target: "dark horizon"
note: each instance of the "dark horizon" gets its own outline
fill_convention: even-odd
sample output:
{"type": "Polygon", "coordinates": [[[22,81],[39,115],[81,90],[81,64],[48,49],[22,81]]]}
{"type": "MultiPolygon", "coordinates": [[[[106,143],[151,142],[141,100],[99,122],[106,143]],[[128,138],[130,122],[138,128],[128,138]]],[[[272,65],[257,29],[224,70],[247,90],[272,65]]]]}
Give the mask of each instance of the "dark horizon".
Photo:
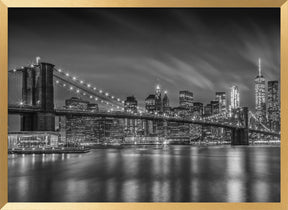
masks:
{"type": "MultiPolygon", "coordinates": [[[[230,92],[229,88],[233,85],[237,85],[240,90],[240,106],[247,106],[253,110],[255,105],[254,88],[254,79],[258,72],[257,62],[260,56],[262,60],[262,71],[266,81],[273,80],[280,80],[280,9],[235,9],[229,8],[223,9],[217,8],[141,9],[118,9],[114,8],[88,9],[20,9],[14,8],[9,10],[9,69],[29,64],[34,61],[36,56],[40,56],[43,62],[49,62],[68,72],[94,84],[98,87],[124,99],[128,96],[134,95],[141,106],[146,97],[153,92],[155,85],[159,83],[164,90],[168,90],[171,106],[178,106],[178,94],[180,90],[188,90],[194,92],[194,101],[201,101],[204,105],[215,99],[215,91],[225,91],[229,102],[230,92]]],[[[56,88],[56,104],[63,103],[63,97],[67,97],[67,93],[56,88]]]]}

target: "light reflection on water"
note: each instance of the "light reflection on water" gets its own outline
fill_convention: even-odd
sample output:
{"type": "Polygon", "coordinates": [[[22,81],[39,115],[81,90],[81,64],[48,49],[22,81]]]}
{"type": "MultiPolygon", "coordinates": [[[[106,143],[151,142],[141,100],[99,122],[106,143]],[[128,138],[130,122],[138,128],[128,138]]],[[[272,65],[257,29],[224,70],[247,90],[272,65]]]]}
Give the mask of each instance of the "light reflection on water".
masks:
{"type": "Polygon", "coordinates": [[[8,161],[9,183],[9,202],[17,202],[74,201],[99,202],[103,201],[112,202],[155,202],[256,202],[279,202],[280,198],[280,147],[260,146],[242,146],[238,147],[224,146],[203,147],[183,146],[171,146],[164,150],[146,146],[141,148],[137,147],[112,148],[104,149],[95,149],[88,153],[84,154],[23,155],[9,155],[8,161]]]}

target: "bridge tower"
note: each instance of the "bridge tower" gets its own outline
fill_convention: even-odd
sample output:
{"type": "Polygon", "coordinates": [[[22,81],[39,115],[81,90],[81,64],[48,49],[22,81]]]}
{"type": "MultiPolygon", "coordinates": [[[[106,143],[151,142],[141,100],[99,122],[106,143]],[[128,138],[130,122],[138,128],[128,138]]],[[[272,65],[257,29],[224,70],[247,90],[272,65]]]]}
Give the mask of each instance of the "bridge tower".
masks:
{"type": "Polygon", "coordinates": [[[21,131],[55,131],[55,125],[54,104],[54,98],[53,75],[53,71],[54,65],[47,63],[42,63],[42,62],[37,65],[30,67],[25,67],[23,70],[22,85],[22,98],[23,104],[29,106],[38,107],[41,111],[34,114],[23,114],[21,117],[21,131]]]}
{"type": "Polygon", "coordinates": [[[249,145],[249,140],[248,135],[249,131],[248,118],[248,107],[243,107],[243,108],[240,114],[239,119],[242,123],[242,125],[241,127],[232,129],[231,144],[232,145],[249,145]]]}

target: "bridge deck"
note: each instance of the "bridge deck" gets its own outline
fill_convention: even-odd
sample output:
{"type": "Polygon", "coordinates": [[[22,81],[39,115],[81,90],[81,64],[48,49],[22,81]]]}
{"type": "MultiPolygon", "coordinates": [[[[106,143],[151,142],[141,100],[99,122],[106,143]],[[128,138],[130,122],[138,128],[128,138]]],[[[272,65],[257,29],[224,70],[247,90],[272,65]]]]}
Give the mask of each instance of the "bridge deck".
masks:
{"type": "MultiPolygon", "coordinates": [[[[58,116],[86,116],[104,118],[118,118],[133,119],[137,119],[157,121],[163,121],[180,123],[184,123],[200,125],[207,126],[218,127],[230,129],[243,128],[229,123],[223,123],[206,121],[200,120],[195,120],[187,118],[175,117],[169,117],[159,116],[148,114],[134,114],[123,112],[100,112],[86,111],[66,109],[54,109],[54,114],[58,116]]],[[[38,107],[26,106],[22,106],[8,105],[8,114],[15,114],[34,113],[41,112],[41,109],[38,107]]],[[[259,133],[267,135],[272,135],[280,137],[280,133],[266,131],[264,130],[249,129],[249,132],[259,133]]]]}

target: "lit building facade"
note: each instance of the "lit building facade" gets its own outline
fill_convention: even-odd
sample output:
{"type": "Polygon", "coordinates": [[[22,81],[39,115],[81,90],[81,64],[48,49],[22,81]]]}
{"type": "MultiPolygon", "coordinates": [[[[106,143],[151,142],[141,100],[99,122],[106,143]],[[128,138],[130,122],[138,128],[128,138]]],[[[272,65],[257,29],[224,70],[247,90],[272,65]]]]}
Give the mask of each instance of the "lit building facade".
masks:
{"type": "MultiPolygon", "coordinates": [[[[119,119],[111,118],[106,120],[106,124],[110,125],[109,126],[109,128],[105,130],[106,135],[105,136],[105,141],[116,142],[118,143],[124,140],[126,124],[125,126],[125,119],[119,119]]],[[[133,129],[135,126],[132,127],[132,128],[133,129]]],[[[131,130],[131,127],[130,128],[131,130]]]]}
{"type": "MultiPolygon", "coordinates": [[[[61,119],[60,125],[59,127],[61,135],[65,136],[67,143],[78,144],[89,141],[94,142],[98,141],[102,136],[101,131],[101,127],[103,127],[100,122],[99,118],[86,116],[80,116],[68,115],[65,119],[61,119]]],[[[98,104],[90,103],[89,102],[75,97],[65,100],[65,107],[70,109],[85,110],[95,111],[95,112],[99,111],[98,104]]],[[[61,137],[61,141],[64,142],[64,141],[61,137]]]]}
{"type": "MultiPolygon", "coordinates": [[[[169,122],[169,133],[170,137],[175,138],[175,137],[180,138],[178,137],[182,138],[185,136],[189,136],[190,131],[190,127],[191,127],[189,124],[176,122],[169,122]]],[[[172,109],[175,116],[181,117],[186,118],[184,117],[190,116],[190,111],[188,108],[179,106],[180,107],[175,107],[172,109]]]]}
{"type": "MultiPolygon", "coordinates": [[[[162,113],[163,111],[163,106],[164,100],[162,103],[162,99],[160,85],[157,85],[155,90],[155,94],[150,94],[145,100],[145,108],[147,112],[152,113],[162,113]]],[[[167,95],[166,96],[166,102],[167,104],[167,101],[169,106],[169,101],[167,95]]]]}
{"type": "Polygon", "coordinates": [[[192,114],[194,118],[195,116],[197,120],[198,119],[203,116],[203,103],[199,102],[194,102],[193,105],[192,110],[192,114]]]}
{"type": "Polygon", "coordinates": [[[162,99],[160,85],[158,85],[156,86],[155,95],[155,111],[158,113],[162,112],[162,99]]]}
{"type": "Polygon", "coordinates": [[[184,91],[180,91],[179,94],[179,103],[180,107],[191,108],[193,106],[193,102],[194,98],[193,97],[193,93],[189,91],[185,90],[184,91]]]}
{"type": "Polygon", "coordinates": [[[279,85],[278,81],[268,81],[268,92],[267,99],[268,111],[268,125],[270,128],[271,129],[276,131],[280,131],[280,109],[279,90],[279,85]]]}
{"type": "Polygon", "coordinates": [[[266,123],[266,96],[265,83],[265,79],[261,71],[261,59],[259,59],[258,70],[258,74],[255,79],[255,102],[256,118],[262,123],[266,123]]]}
{"type": "MultiPolygon", "coordinates": [[[[171,108],[169,103],[169,99],[167,93],[167,91],[164,91],[164,96],[162,99],[162,91],[160,87],[160,85],[157,85],[155,89],[155,94],[150,94],[145,100],[145,108],[148,113],[157,114],[171,114],[171,108]]],[[[163,121],[146,121],[142,122],[139,122],[138,125],[137,132],[138,134],[142,134],[142,133],[149,136],[158,135],[164,135],[164,126],[163,121]]]]}
{"type": "Polygon", "coordinates": [[[233,110],[234,110],[240,107],[240,94],[238,86],[235,85],[231,87],[231,100],[230,109],[233,110]]]}
{"type": "Polygon", "coordinates": [[[219,104],[219,111],[221,112],[225,112],[227,110],[227,106],[226,93],[224,92],[216,92],[216,96],[215,98],[217,102],[218,100],[219,104]]]}
{"type": "Polygon", "coordinates": [[[155,113],[156,109],[155,102],[155,96],[154,94],[150,94],[145,100],[145,108],[147,112],[151,113],[155,113]]]}
{"type": "Polygon", "coordinates": [[[169,103],[169,99],[167,93],[167,91],[164,91],[163,102],[162,100],[163,109],[163,113],[170,114],[171,110],[170,104],[169,103]]]}
{"type": "Polygon", "coordinates": [[[124,103],[124,111],[126,112],[137,113],[137,109],[138,103],[135,97],[134,96],[131,96],[127,97],[124,103]]]}
{"type": "Polygon", "coordinates": [[[58,147],[59,141],[59,134],[58,132],[46,131],[45,132],[41,131],[22,131],[18,132],[9,132],[8,135],[8,149],[17,148],[37,148],[54,147],[58,147]]]}
{"type": "Polygon", "coordinates": [[[220,111],[220,107],[219,109],[220,105],[219,101],[213,100],[215,101],[212,101],[210,102],[212,110],[212,115],[218,114],[220,111]]]}
{"type": "MultiPolygon", "coordinates": [[[[126,112],[133,113],[137,113],[137,107],[138,103],[134,96],[131,96],[127,97],[124,103],[124,111],[126,112]]],[[[132,119],[125,119],[125,123],[124,121],[125,127],[125,135],[128,136],[132,136],[136,135],[137,121],[138,120],[132,119]]],[[[116,127],[118,126],[114,123],[113,126],[116,127]]],[[[114,130],[118,130],[116,129],[111,129],[114,130]]]]}
{"type": "Polygon", "coordinates": [[[65,103],[66,108],[71,109],[83,110],[87,110],[89,102],[76,97],[72,97],[72,98],[66,100],[65,103]]]}

